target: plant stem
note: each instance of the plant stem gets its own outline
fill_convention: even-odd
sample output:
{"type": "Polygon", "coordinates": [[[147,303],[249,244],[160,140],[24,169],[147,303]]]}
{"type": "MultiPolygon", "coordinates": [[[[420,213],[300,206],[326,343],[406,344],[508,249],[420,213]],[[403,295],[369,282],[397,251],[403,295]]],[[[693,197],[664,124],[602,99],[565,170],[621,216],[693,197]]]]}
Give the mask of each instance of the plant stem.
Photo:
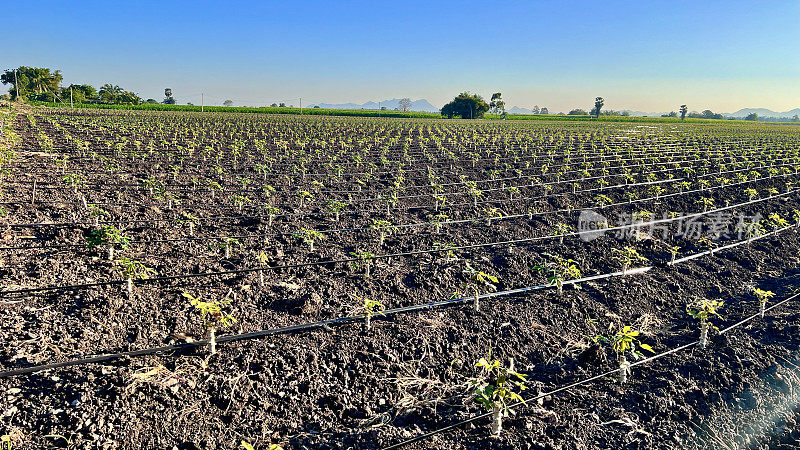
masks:
{"type": "Polygon", "coordinates": [[[629,364],[627,361],[626,357],[624,355],[620,357],[620,370],[619,368],[620,373],[619,380],[620,384],[625,384],[627,381],[627,377],[629,369],[629,364]]]}
{"type": "Polygon", "coordinates": [[[502,408],[498,405],[493,405],[492,410],[492,419],[491,432],[493,436],[497,437],[501,434],[502,428],[502,408]]]}
{"type": "Polygon", "coordinates": [[[704,349],[707,347],[708,341],[708,333],[709,323],[707,322],[703,322],[701,326],[700,346],[704,349]]]}
{"type": "Polygon", "coordinates": [[[216,347],[216,329],[212,327],[213,328],[209,328],[209,337],[210,351],[212,355],[216,353],[217,352],[216,347]]]}

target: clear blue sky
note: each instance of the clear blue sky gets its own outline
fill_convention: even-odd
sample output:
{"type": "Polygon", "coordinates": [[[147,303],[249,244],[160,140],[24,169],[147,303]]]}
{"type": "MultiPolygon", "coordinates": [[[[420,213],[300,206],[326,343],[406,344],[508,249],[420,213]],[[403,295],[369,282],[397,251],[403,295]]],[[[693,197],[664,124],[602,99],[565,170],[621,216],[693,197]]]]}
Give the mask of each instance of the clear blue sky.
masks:
{"type": "Polygon", "coordinates": [[[708,1],[650,1],[436,2],[387,1],[209,2],[96,2],[79,0],[44,2],[32,0],[5,7],[5,43],[0,50],[0,68],[33,65],[62,69],[65,82],[100,84],[112,82],[146,97],[162,99],[164,87],[170,86],[179,102],[200,102],[199,93],[206,92],[208,104],[231,98],[238,104],[261,104],[303,96],[303,103],[381,100],[399,97],[426,98],[438,107],[464,89],[488,96],[500,90],[509,106],[548,106],[552,112],[590,106],[594,96],[605,96],[607,108],[667,112],[686,102],[691,108],[730,112],[743,107],[762,107],[783,111],[800,106],[800,2],[708,1]]]}

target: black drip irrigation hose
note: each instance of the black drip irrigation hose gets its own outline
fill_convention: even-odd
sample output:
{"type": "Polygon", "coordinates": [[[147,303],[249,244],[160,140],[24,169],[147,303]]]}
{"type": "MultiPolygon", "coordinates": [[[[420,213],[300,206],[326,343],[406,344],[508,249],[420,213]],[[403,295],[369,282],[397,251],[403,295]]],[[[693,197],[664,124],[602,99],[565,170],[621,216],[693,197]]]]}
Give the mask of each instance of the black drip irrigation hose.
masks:
{"type": "MultiPolygon", "coordinates": [[[[712,186],[626,201],[612,203],[605,205],[593,206],[592,209],[604,209],[616,206],[637,204],[652,200],[656,200],[694,193],[709,191],[748,184],[758,181],[770,180],[792,176],[797,176],[797,173],[774,175],[758,179],[712,186]]],[[[293,236],[299,232],[290,232],[268,233],[243,235],[151,240],[131,241],[132,244],[149,244],[154,243],[198,241],[231,238],[262,238],[280,236],[293,236]]],[[[417,222],[405,224],[391,225],[376,227],[357,227],[321,230],[315,230],[321,233],[329,233],[350,232],[396,228],[409,228],[429,226],[438,224],[433,222],[417,222]]],[[[491,220],[506,220],[524,217],[542,216],[564,212],[572,212],[576,208],[564,208],[548,211],[514,214],[491,218],[491,220]]],[[[50,226],[77,226],[92,225],[92,222],[60,222],[52,223],[8,224],[9,227],[26,228],[34,228],[50,226]]],[[[82,244],[64,244],[48,246],[10,246],[0,247],[0,251],[13,250],[56,249],[83,247],[82,244]]],[[[619,185],[585,189],[571,193],[600,192],[629,186],[642,186],[660,184],[666,181],[638,183],[631,185],[619,185]]],[[[178,219],[151,219],[138,221],[99,221],[100,224],[119,223],[152,223],[181,221],[178,219]]],[[[437,223],[442,226],[488,220],[487,216],[466,219],[450,220],[437,223]]],[[[241,215],[237,216],[218,216],[198,219],[204,220],[225,219],[263,219],[263,216],[254,216],[241,215]]],[[[537,197],[520,197],[517,201],[564,196],[570,194],[565,192],[537,197]]],[[[512,200],[493,200],[482,203],[497,204],[512,200]]],[[[289,215],[280,215],[274,217],[285,217],[289,215]]],[[[378,210],[371,210],[367,212],[378,212],[378,210]]],[[[681,179],[674,179],[669,181],[676,181],[681,179]]]]}
{"type": "MultiPolygon", "coordinates": [[[[37,372],[50,369],[111,361],[131,357],[150,355],[159,353],[197,348],[209,344],[211,340],[206,339],[196,341],[105,355],[100,355],[79,359],[22,368],[0,371],[0,379],[37,372]]],[[[351,315],[327,320],[232,335],[224,335],[217,338],[216,343],[233,342],[256,339],[273,335],[330,328],[331,325],[339,325],[363,320],[365,316],[355,316],[351,315]]],[[[469,296],[396,308],[383,311],[383,316],[375,316],[376,320],[403,313],[462,304],[475,301],[476,296],[469,296]]],[[[586,282],[616,277],[633,275],[650,271],[655,266],[646,266],[625,270],[595,275],[578,279],[564,281],[562,285],[574,285],[586,282]]],[[[478,295],[478,300],[506,296],[551,288],[556,286],[550,283],[478,295]]],[[[759,237],[760,239],[795,226],[790,226],[759,237]]],[[[789,298],[765,310],[770,310],[789,300],[789,298]]],[[[744,322],[740,322],[729,328],[740,326],[744,322]]],[[[736,243],[729,248],[740,244],[736,243]]],[[[630,366],[639,365],[634,363],[630,366]]],[[[760,316],[760,313],[753,316],[760,316]]]]}
{"type": "MultiPolygon", "coordinates": [[[[382,448],[382,450],[391,450],[400,448],[413,443],[422,441],[434,436],[492,416],[493,412],[486,412],[457,422],[382,448]]],[[[618,368],[578,381],[574,382],[552,390],[509,404],[508,408],[527,406],[528,402],[533,402],[589,383],[594,381],[620,373],[620,369],[618,368]]],[[[646,364],[669,355],[682,351],[700,344],[701,340],[697,340],[629,364],[628,369],[646,364]]],[[[761,318],[760,312],[743,319],[733,325],[720,330],[719,335],[725,334],[756,318],[761,318]]],[[[765,309],[765,313],[799,297],[800,294],[795,294],[765,309]]]]}
{"type": "MultiPolygon", "coordinates": [[[[694,193],[711,191],[753,183],[759,181],[770,180],[799,175],[796,173],[774,175],[759,179],[718,185],[642,198],[630,201],[623,201],[600,206],[595,206],[591,209],[604,209],[616,206],[629,205],[694,193]]],[[[363,231],[376,231],[392,228],[412,228],[439,225],[444,226],[485,221],[488,217],[476,217],[467,219],[450,220],[441,222],[421,222],[373,227],[357,227],[314,230],[322,234],[354,232],[363,231]]],[[[175,242],[194,242],[211,240],[261,238],[284,236],[294,236],[300,231],[238,235],[190,237],[186,238],[144,240],[130,241],[129,244],[149,244],[175,242]]],[[[621,188],[653,185],[682,180],[682,178],[667,180],[584,189],[570,193],[573,194],[593,192],[601,192],[621,188]]],[[[44,249],[49,250],[85,247],[85,244],[63,244],[46,246],[8,246],[0,247],[0,251],[11,250],[31,250],[44,249]]],[[[524,217],[541,216],[574,211],[574,209],[558,209],[554,210],[531,213],[513,214],[490,218],[493,221],[507,220],[524,217]]],[[[78,222],[72,223],[62,222],[57,224],[10,224],[16,227],[29,227],[53,225],[90,225],[90,222],[78,222]]],[[[554,198],[571,194],[565,192],[536,197],[522,197],[514,200],[518,201],[547,198],[554,198]]],[[[260,216],[219,216],[205,218],[205,220],[233,218],[260,218],[260,216]]],[[[146,223],[163,221],[174,222],[181,219],[154,219],[146,223]]],[[[120,221],[99,221],[100,224],[119,223],[120,221]]],[[[497,201],[493,200],[485,203],[495,204],[506,200],[497,201]]],[[[131,221],[121,221],[127,224],[131,221]]],[[[275,217],[284,217],[283,214],[275,217]]],[[[708,176],[719,175],[715,173],[708,176]]]]}
{"type": "MultiPolygon", "coordinates": [[[[212,272],[204,272],[130,280],[132,284],[137,285],[192,278],[242,274],[258,272],[268,270],[292,269],[305,267],[383,259],[398,257],[408,257],[426,254],[445,252],[449,250],[461,250],[527,243],[549,239],[579,236],[585,232],[574,232],[557,235],[540,236],[487,243],[470,244],[436,249],[430,249],[371,256],[367,258],[361,258],[355,257],[271,266],[267,265],[261,267],[212,272]]],[[[630,228],[647,228],[658,224],[672,222],[715,213],[786,196],[800,191],[799,188],[794,190],[779,194],[738,204],[681,216],[600,229],[599,231],[609,231],[622,230],[630,228]]],[[[50,286],[0,291],[0,298],[9,295],[29,294],[38,292],[67,291],[77,290],[103,286],[120,285],[129,282],[126,280],[112,280],[108,281],[62,286],[50,286]]]]}

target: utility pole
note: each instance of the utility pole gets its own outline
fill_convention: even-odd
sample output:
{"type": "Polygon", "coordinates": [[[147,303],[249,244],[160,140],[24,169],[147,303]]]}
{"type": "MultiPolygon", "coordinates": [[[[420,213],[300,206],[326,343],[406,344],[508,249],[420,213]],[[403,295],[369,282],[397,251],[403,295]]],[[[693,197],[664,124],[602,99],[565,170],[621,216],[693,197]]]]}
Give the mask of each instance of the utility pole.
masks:
{"type": "Polygon", "coordinates": [[[204,93],[201,93],[201,112],[204,112],[204,93]]]}
{"type": "Polygon", "coordinates": [[[70,104],[71,108],[74,108],[73,103],[73,97],[72,88],[70,85],[70,104]]]}
{"type": "Polygon", "coordinates": [[[300,111],[300,115],[302,115],[302,98],[299,98],[300,111]]]}

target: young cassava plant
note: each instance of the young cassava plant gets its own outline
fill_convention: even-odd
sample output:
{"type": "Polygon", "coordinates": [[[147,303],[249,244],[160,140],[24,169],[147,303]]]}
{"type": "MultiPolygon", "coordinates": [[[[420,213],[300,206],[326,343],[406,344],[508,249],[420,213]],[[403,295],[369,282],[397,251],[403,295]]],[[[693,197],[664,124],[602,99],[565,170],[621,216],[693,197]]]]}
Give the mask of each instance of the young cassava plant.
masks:
{"type": "Polygon", "coordinates": [[[222,308],[232,302],[229,300],[222,301],[214,300],[208,302],[201,300],[200,296],[195,297],[188,293],[184,292],[182,296],[190,301],[191,306],[195,309],[200,312],[203,323],[203,326],[209,337],[210,354],[216,354],[216,333],[218,329],[228,327],[237,321],[230,315],[223,312],[222,308]]]}
{"type": "Polygon", "coordinates": [[[87,237],[87,247],[91,249],[97,247],[106,246],[109,260],[113,260],[115,247],[118,247],[123,250],[127,249],[130,242],[130,238],[122,234],[122,231],[111,225],[103,225],[98,228],[91,231],[87,237]]]}
{"type": "Polygon", "coordinates": [[[364,319],[364,327],[367,332],[371,329],[371,318],[377,315],[385,317],[383,304],[377,301],[367,298],[354,295],[352,296],[358,303],[353,309],[353,313],[363,315],[364,319]]]}
{"type": "Polygon", "coordinates": [[[473,292],[474,296],[474,307],[475,311],[479,311],[480,290],[485,287],[493,291],[497,288],[494,283],[498,283],[498,278],[482,271],[475,270],[468,262],[463,272],[467,278],[469,286],[473,292]]]}
{"type": "Polygon", "coordinates": [[[511,413],[510,405],[514,402],[524,402],[523,398],[517,393],[526,389],[526,376],[506,367],[501,366],[500,361],[493,358],[490,351],[488,358],[480,358],[475,365],[480,371],[478,377],[469,380],[475,391],[475,400],[483,405],[487,411],[492,413],[491,435],[495,437],[499,436],[502,430],[502,419],[511,413]]]}
{"type": "Polygon", "coordinates": [[[708,342],[708,335],[709,327],[712,327],[710,320],[713,317],[721,317],[717,311],[723,306],[724,302],[720,300],[714,300],[702,299],[687,307],[687,313],[692,317],[700,321],[701,330],[700,339],[700,344],[701,348],[706,349],[708,342]]]}
{"type": "Polygon", "coordinates": [[[129,298],[132,297],[133,291],[133,280],[141,280],[148,279],[151,275],[155,275],[156,271],[140,262],[126,257],[122,257],[115,262],[119,265],[119,270],[126,279],[126,285],[129,298]]]}
{"type": "Polygon", "coordinates": [[[757,298],[759,302],[760,314],[761,318],[763,318],[765,314],[766,305],[769,299],[775,296],[774,292],[768,290],[764,290],[757,288],[753,288],[753,293],[757,298]]]}
{"type": "Polygon", "coordinates": [[[627,272],[631,265],[638,261],[647,261],[647,259],[639,254],[637,250],[629,246],[627,246],[622,249],[612,249],[613,258],[621,265],[622,273],[624,276],[627,272]]]}
{"type": "Polygon", "coordinates": [[[542,255],[549,258],[550,260],[534,267],[534,269],[544,274],[551,286],[556,286],[559,295],[563,295],[563,285],[565,281],[581,277],[581,272],[574,260],[563,258],[559,256],[546,253],[542,255]]]}
{"type": "Polygon", "coordinates": [[[627,353],[636,358],[644,357],[640,350],[644,350],[654,354],[654,351],[650,345],[639,342],[640,331],[634,329],[630,326],[625,326],[610,339],[612,349],[617,356],[620,366],[620,373],[619,380],[620,384],[624,384],[630,371],[630,364],[627,359],[627,353]]]}

